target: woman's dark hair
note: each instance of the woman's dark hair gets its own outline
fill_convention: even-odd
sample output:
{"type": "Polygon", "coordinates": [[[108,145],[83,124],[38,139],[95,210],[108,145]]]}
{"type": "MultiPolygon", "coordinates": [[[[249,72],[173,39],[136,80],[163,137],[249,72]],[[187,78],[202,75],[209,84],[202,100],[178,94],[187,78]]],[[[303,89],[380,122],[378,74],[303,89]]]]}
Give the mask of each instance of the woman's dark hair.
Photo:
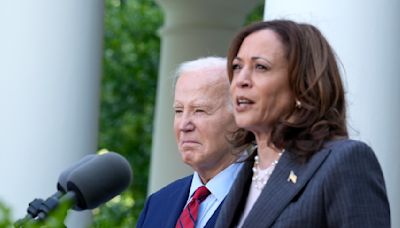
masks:
{"type": "MultiPolygon", "coordinates": [[[[271,136],[272,143],[276,146],[294,153],[300,158],[306,159],[310,157],[323,146],[326,141],[339,138],[347,138],[346,113],[344,90],[335,54],[327,41],[318,29],[310,24],[298,23],[287,20],[274,20],[270,21],[260,22],[248,26],[241,30],[232,41],[228,54],[228,72],[229,80],[232,81],[233,73],[232,63],[246,37],[254,32],[267,29],[273,31],[277,34],[285,49],[285,55],[288,61],[289,83],[294,96],[290,113],[273,126],[271,136]],[[296,100],[300,101],[302,107],[296,107],[296,100]],[[290,122],[287,121],[290,116],[290,122]]],[[[240,129],[235,135],[233,142],[238,146],[254,141],[253,133],[240,129]]]]}

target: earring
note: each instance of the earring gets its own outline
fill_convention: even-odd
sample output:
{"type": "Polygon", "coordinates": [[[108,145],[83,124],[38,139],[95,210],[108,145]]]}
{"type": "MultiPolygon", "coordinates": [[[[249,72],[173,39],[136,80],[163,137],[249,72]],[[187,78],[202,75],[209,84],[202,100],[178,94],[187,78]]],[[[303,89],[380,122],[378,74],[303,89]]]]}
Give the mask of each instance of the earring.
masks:
{"type": "Polygon", "coordinates": [[[295,107],[299,109],[303,108],[302,107],[302,105],[300,101],[296,99],[295,103],[296,101],[295,107]]]}

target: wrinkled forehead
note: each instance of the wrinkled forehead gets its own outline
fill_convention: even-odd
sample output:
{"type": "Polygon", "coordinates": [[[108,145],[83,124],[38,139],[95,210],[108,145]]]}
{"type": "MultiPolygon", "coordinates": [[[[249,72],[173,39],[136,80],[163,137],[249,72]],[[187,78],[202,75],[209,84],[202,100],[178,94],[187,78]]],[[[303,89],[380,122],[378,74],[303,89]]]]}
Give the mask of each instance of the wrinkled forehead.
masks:
{"type": "Polygon", "coordinates": [[[211,91],[215,90],[220,91],[220,90],[229,89],[229,81],[228,81],[225,69],[216,68],[218,69],[213,69],[195,70],[182,72],[179,78],[177,79],[175,91],[185,89],[203,89],[206,91],[211,91]]]}
{"type": "Polygon", "coordinates": [[[175,89],[175,101],[180,101],[195,100],[199,102],[206,103],[211,103],[221,101],[226,101],[229,97],[229,84],[227,78],[217,76],[213,77],[201,75],[191,74],[183,74],[178,80],[175,89]]]}

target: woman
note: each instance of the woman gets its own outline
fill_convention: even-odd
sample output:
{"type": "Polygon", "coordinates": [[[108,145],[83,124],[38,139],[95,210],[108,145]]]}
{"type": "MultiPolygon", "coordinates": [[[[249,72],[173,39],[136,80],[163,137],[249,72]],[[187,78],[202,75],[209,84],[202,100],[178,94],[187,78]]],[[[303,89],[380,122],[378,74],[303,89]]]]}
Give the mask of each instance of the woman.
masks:
{"type": "Polygon", "coordinates": [[[382,171],[371,148],[362,142],[349,140],[346,125],[345,99],[343,87],[338,67],[333,50],[317,28],[311,25],[282,20],[257,23],[243,29],[233,40],[228,55],[228,72],[231,85],[230,91],[234,106],[234,114],[237,125],[247,131],[238,132],[235,142],[239,144],[255,140],[257,148],[245,163],[223,205],[216,227],[390,227],[390,213],[382,171]]]}

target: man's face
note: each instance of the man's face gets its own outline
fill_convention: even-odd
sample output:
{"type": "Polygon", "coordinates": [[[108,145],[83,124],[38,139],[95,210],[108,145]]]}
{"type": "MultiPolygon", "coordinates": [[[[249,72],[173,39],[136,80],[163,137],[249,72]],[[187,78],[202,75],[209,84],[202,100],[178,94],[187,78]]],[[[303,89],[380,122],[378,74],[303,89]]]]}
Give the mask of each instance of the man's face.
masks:
{"type": "Polygon", "coordinates": [[[174,128],[176,139],[180,153],[184,162],[192,167],[196,172],[218,173],[221,169],[226,167],[227,162],[232,162],[232,148],[226,138],[228,133],[232,133],[236,128],[233,116],[228,107],[229,91],[228,92],[229,84],[227,78],[216,76],[216,71],[210,71],[198,70],[196,71],[186,72],[181,75],[176,84],[175,90],[174,111],[175,109],[174,128]]]}

